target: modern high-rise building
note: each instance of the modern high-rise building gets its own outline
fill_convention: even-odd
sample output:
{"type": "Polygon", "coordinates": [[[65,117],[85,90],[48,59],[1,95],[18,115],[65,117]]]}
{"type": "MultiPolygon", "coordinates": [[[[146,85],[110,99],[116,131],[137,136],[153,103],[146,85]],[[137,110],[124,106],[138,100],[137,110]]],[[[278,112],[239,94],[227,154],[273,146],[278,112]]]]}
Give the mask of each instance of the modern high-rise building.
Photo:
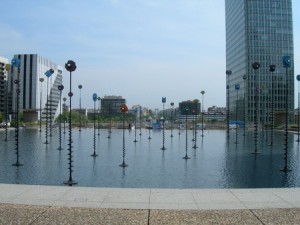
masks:
{"type": "Polygon", "coordinates": [[[286,104],[288,104],[288,112],[292,114],[294,107],[294,68],[293,61],[294,57],[293,36],[292,7],[292,0],[225,0],[226,22],[226,58],[227,104],[231,116],[230,120],[235,120],[236,111],[240,120],[244,120],[244,116],[248,122],[254,122],[256,113],[259,123],[270,122],[270,111],[273,95],[274,110],[275,114],[284,114],[286,104]],[[283,56],[289,56],[291,60],[291,65],[288,69],[283,67],[283,56]],[[253,69],[252,64],[257,61],[260,65],[257,71],[253,69]],[[270,72],[270,65],[275,65],[275,72],[270,72]],[[239,84],[240,89],[235,89],[236,84],[239,84]]]}
{"type": "MultiPolygon", "coordinates": [[[[54,116],[59,114],[60,95],[60,91],[58,89],[58,85],[62,84],[62,67],[39,55],[35,54],[18,54],[13,57],[20,59],[20,67],[19,71],[20,81],[20,97],[19,108],[22,113],[23,111],[24,122],[31,122],[46,119],[46,112],[48,108],[48,121],[50,117],[53,122],[54,116]],[[45,72],[51,69],[55,72],[49,77],[45,76],[45,72]],[[42,83],[40,78],[44,78],[42,83]],[[42,116],[40,116],[40,112],[42,112],[42,116]]],[[[14,67],[11,67],[11,75],[9,81],[9,88],[12,99],[12,111],[16,112],[16,100],[17,94],[16,90],[17,86],[14,82],[17,78],[18,74],[18,69],[14,67]]]]}

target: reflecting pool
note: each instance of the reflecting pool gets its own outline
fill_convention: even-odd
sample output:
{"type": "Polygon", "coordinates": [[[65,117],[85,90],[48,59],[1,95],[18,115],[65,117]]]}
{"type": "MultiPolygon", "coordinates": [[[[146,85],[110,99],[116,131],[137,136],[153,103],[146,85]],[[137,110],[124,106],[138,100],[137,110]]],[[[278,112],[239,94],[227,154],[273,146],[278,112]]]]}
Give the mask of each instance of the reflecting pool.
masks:
{"type": "MultiPolygon", "coordinates": [[[[73,132],[73,155],[74,165],[73,179],[78,182],[77,186],[104,187],[157,188],[263,188],[286,187],[300,187],[299,164],[300,156],[297,135],[290,133],[288,149],[288,167],[292,171],[285,173],[280,171],[284,166],[284,133],[279,131],[274,132],[274,147],[269,146],[266,134],[259,133],[258,146],[259,155],[250,154],[254,151],[254,135],[250,130],[243,137],[243,131],[239,131],[237,144],[234,130],[230,131],[230,138],[227,139],[226,130],[204,130],[204,137],[198,132],[197,144],[198,148],[194,149],[192,139],[192,130],[188,131],[188,155],[190,159],[184,159],[186,147],[185,130],[179,136],[177,131],[173,131],[174,137],[170,137],[170,130],[165,130],[165,151],[161,151],[162,143],[162,135],[161,131],[150,130],[152,139],[148,139],[148,130],[142,130],[142,136],[137,132],[137,138],[138,142],[134,142],[136,132],[126,130],[125,135],[126,154],[125,160],[129,167],[123,168],[119,166],[122,162],[122,130],[114,129],[111,134],[111,138],[107,138],[107,130],[100,130],[100,136],[96,135],[96,149],[97,157],[91,157],[93,150],[93,129],[84,129],[80,132],[74,127],[73,132]]],[[[62,144],[63,150],[59,151],[59,136],[58,129],[52,129],[53,136],[48,138],[51,144],[45,145],[45,132],[40,133],[38,128],[21,128],[19,136],[19,146],[20,163],[25,164],[19,167],[11,166],[16,160],[14,130],[9,130],[7,143],[5,140],[5,132],[0,130],[0,183],[40,184],[45,185],[64,185],[63,182],[68,180],[69,175],[68,166],[68,154],[67,145],[68,134],[62,134],[62,144]]]]}

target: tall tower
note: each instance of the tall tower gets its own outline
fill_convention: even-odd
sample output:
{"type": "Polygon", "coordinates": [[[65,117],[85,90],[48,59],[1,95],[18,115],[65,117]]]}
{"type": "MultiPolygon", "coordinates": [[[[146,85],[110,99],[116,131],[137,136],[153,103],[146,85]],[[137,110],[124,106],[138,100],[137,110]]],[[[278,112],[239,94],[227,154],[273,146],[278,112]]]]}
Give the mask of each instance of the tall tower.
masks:
{"type": "Polygon", "coordinates": [[[232,73],[227,73],[227,88],[229,88],[227,98],[232,119],[235,118],[233,114],[238,110],[239,120],[243,120],[243,115],[246,115],[247,121],[253,122],[255,118],[255,109],[258,117],[257,120],[261,123],[270,122],[270,108],[272,92],[274,99],[274,108],[275,114],[285,113],[285,105],[287,101],[289,114],[293,113],[294,105],[294,68],[293,61],[294,57],[293,34],[292,9],[292,0],[225,0],[226,22],[226,69],[232,73]],[[292,62],[290,68],[286,69],[283,65],[283,56],[290,56],[292,62]],[[238,100],[236,96],[235,84],[240,84],[239,95],[238,100]],[[255,70],[251,67],[254,62],[259,62],[259,69],[255,70]],[[274,72],[270,72],[270,65],[275,65],[276,68],[274,72]],[[286,95],[286,82],[288,85],[288,91],[286,95]]]}
{"type": "MultiPolygon", "coordinates": [[[[23,112],[24,120],[26,122],[30,122],[37,121],[42,118],[43,121],[46,117],[46,110],[48,106],[48,112],[52,111],[51,112],[52,122],[54,118],[59,113],[57,109],[60,103],[60,97],[58,87],[58,85],[62,84],[62,67],[54,63],[48,59],[36,54],[18,54],[13,57],[19,58],[21,63],[20,68],[20,102],[19,106],[21,111],[23,112]],[[54,71],[53,75],[47,79],[45,72],[50,69],[53,69],[54,71]],[[39,81],[40,78],[44,78],[44,82],[39,81]],[[41,118],[40,116],[40,110],[43,113],[41,118]]],[[[15,110],[16,92],[14,82],[17,76],[17,71],[15,68],[11,68],[12,75],[9,81],[10,85],[10,92],[12,96],[12,106],[14,112],[15,110]]]]}

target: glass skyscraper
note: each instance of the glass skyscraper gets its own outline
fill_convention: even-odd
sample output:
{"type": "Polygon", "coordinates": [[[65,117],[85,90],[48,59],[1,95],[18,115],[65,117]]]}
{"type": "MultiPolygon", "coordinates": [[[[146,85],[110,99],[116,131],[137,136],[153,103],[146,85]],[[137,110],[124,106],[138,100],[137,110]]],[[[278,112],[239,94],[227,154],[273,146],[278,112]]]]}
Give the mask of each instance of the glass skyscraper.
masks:
{"type": "Polygon", "coordinates": [[[255,119],[255,110],[259,123],[270,122],[270,113],[271,103],[273,103],[275,118],[280,118],[280,115],[285,115],[286,103],[288,104],[288,111],[291,116],[294,109],[294,68],[293,61],[294,57],[293,40],[292,0],[225,0],[226,22],[226,57],[227,105],[229,109],[231,120],[235,120],[236,112],[238,120],[245,120],[252,123],[255,119]],[[284,69],[283,62],[283,56],[290,56],[291,60],[291,67],[284,69]],[[257,61],[260,66],[257,70],[253,69],[252,64],[257,61]],[[270,65],[275,65],[275,72],[270,72],[270,65]],[[240,87],[239,91],[235,89],[237,83],[240,87]]]}

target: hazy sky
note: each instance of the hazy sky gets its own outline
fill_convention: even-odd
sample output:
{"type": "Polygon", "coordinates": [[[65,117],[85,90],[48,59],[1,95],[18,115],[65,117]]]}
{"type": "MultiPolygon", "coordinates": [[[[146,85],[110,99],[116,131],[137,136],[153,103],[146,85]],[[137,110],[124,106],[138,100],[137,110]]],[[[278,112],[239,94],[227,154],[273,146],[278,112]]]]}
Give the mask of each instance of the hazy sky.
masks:
{"type": "MultiPolygon", "coordinates": [[[[1,0],[0,17],[0,56],[11,59],[14,54],[39,54],[62,66],[70,59],[76,62],[77,68],[72,77],[72,90],[74,94],[74,107],[78,104],[79,94],[78,85],[82,84],[82,107],[93,107],[92,94],[96,92],[99,96],[110,95],[120,95],[127,99],[127,105],[130,107],[136,104],[152,108],[162,108],[161,97],[167,97],[166,108],[173,101],[175,105],[184,100],[202,99],[200,92],[205,89],[204,102],[204,108],[214,105],[221,106],[226,106],[225,86],[225,0],[89,0],[85,1],[73,0],[45,0],[41,1],[33,0],[1,0]]],[[[299,20],[300,0],[293,0],[294,23],[295,67],[295,76],[300,73],[300,33],[299,20]]],[[[69,76],[68,72],[64,71],[65,96],[67,96],[69,76]]]]}

